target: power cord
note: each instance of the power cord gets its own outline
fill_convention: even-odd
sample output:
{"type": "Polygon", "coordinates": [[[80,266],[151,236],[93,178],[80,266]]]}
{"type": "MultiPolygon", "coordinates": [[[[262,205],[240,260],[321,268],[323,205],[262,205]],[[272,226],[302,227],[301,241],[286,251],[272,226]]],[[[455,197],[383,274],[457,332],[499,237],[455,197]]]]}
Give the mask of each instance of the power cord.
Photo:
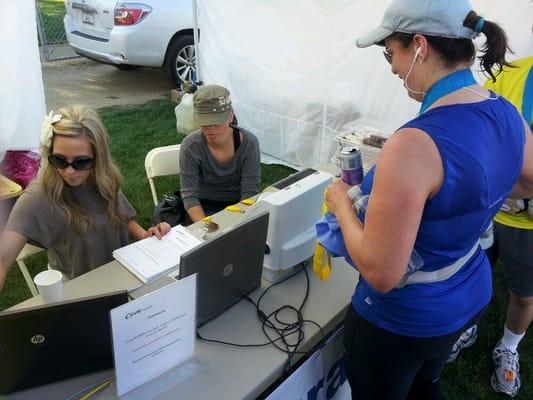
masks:
{"type": "MultiPolygon", "coordinates": [[[[309,323],[317,326],[321,333],[322,339],[318,349],[324,345],[326,336],[322,328],[317,322],[303,319],[302,310],[308,300],[310,285],[309,274],[306,268],[309,262],[305,261],[299,265],[299,269],[277,282],[272,284],[263,291],[256,302],[248,296],[242,297],[255,306],[258,319],[262,322],[262,330],[269,341],[257,344],[245,344],[233,343],[220,340],[203,338],[197,330],[196,336],[202,341],[244,348],[249,347],[263,347],[272,345],[281,351],[287,354],[288,358],[283,372],[289,371],[292,365],[292,359],[295,354],[306,354],[308,351],[300,351],[299,349],[305,337],[303,329],[304,324],[309,323]],[[301,304],[297,309],[291,305],[285,305],[278,308],[267,315],[260,307],[261,302],[266,294],[271,288],[284,282],[292,278],[302,272],[303,270],[306,277],[306,292],[301,304]],[[294,313],[296,321],[292,321],[288,318],[282,318],[282,314],[288,311],[294,313]],[[288,338],[296,335],[296,341],[292,344],[288,338]]],[[[101,381],[90,385],[69,396],[66,400],[72,400],[77,397],[86,392],[80,399],[88,399],[98,392],[104,389],[114,381],[113,377],[108,377],[101,381]]]]}
{"type": "Polygon", "coordinates": [[[288,358],[284,369],[286,373],[292,367],[292,359],[295,354],[306,354],[308,351],[301,351],[300,347],[305,337],[303,328],[306,323],[314,324],[320,330],[323,343],[326,336],[321,326],[316,322],[312,320],[307,320],[303,318],[302,310],[308,300],[310,285],[309,274],[306,267],[309,262],[305,261],[299,264],[300,268],[291,274],[279,281],[271,285],[264,290],[256,302],[248,296],[242,297],[255,306],[257,316],[261,323],[263,332],[267,339],[267,342],[256,344],[245,344],[228,342],[220,340],[205,338],[197,332],[198,339],[208,342],[238,347],[262,347],[271,345],[283,352],[287,354],[288,358]],[[300,306],[297,308],[291,305],[284,305],[267,314],[261,308],[261,301],[270,289],[292,278],[302,272],[304,271],[306,278],[306,292],[300,306]],[[287,312],[295,314],[291,318],[287,316],[287,312]]]}

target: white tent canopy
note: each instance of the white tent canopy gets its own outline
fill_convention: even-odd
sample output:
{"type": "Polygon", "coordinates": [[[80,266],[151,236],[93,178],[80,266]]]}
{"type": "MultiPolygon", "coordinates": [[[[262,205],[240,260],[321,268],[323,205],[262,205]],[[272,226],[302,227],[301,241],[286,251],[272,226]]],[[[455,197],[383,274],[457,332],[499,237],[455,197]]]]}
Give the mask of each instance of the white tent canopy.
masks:
{"type": "MultiPolygon", "coordinates": [[[[289,163],[306,166],[328,161],[336,147],[333,138],[345,123],[361,117],[389,133],[416,113],[418,105],[407,98],[401,81],[391,74],[378,48],[355,49],[354,39],[378,23],[389,0],[297,0],[289,1],[229,0],[197,0],[201,35],[201,54],[202,80],[207,83],[220,83],[230,89],[241,125],[252,130],[260,139],[262,150],[289,163]]],[[[38,50],[34,0],[0,0],[3,10],[0,19],[0,51],[4,60],[0,65],[0,154],[7,149],[36,148],[45,107],[41,67],[38,50]]],[[[507,32],[516,58],[533,54],[531,28],[533,9],[529,0],[515,0],[502,11],[502,2],[495,0],[472,0],[473,8],[487,18],[501,23],[507,32]]]]}
{"type": "MultiPolygon", "coordinates": [[[[379,23],[389,0],[298,0],[288,1],[232,0],[197,0],[198,21],[201,34],[200,53],[201,78],[206,84],[213,83],[224,85],[230,90],[240,124],[258,135],[262,151],[287,163],[299,166],[310,166],[329,161],[337,146],[333,139],[347,122],[360,118],[389,134],[417,113],[419,104],[408,98],[401,80],[392,73],[379,48],[357,49],[354,43],[356,38],[379,23]]],[[[532,26],[533,10],[528,0],[515,0],[502,11],[502,2],[497,0],[476,0],[471,2],[474,9],[489,20],[499,22],[507,32],[515,59],[533,54],[532,26]]]]}
{"type": "Polygon", "coordinates": [[[0,64],[0,161],[3,157],[3,152],[8,149],[34,149],[38,147],[42,119],[45,113],[45,106],[42,76],[37,39],[35,0],[0,0],[2,11],[0,15],[0,52],[3,60],[0,64]]]}

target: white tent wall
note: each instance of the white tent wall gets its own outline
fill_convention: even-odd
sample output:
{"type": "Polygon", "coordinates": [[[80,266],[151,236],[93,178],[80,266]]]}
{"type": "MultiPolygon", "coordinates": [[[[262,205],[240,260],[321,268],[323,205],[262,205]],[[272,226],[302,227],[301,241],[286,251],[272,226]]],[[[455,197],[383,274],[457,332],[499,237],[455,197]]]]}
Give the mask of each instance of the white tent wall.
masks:
{"type": "MultiPolygon", "coordinates": [[[[229,88],[240,125],[251,130],[259,137],[262,151],[289,164],[300,166],[310,166],[329,161],[337,146],[333,139],[347,122],[360,118],[389,134],[417,113],[419,104],[407,98],[402,81],[392,74],[379,48],[357,49],[354,43],[356,38],[379,23],[389,0],[270,0],[197,0],[200,35],[200,51],[201,78],[206,84],[217,83],[229,88]]],[[[473,7],[479,14],[502,24],[507,32],[516,58],[533,54],[531,27],[533,12],[528,0],[512,0],[502,11],[502,2],[495,0],[472,0],[473,7]]]]}
{"type": "Polygon", "coordinates": [[[44,93],[37,35],[35,0],[0,0],[0,4],[2,11],[0,15],[0,52],[2,59],[0,66],[0,159],[3,158],[3,152],[8,149],[38,149],[41,122],[45,113],[44,93]]]}

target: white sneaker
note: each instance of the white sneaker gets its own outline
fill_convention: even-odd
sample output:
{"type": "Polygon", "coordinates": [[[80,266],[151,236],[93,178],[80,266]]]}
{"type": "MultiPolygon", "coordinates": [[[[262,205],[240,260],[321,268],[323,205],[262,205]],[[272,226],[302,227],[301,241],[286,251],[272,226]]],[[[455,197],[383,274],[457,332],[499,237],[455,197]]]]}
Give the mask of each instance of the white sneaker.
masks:
{"type": "Polygon", "coordinates": [[[477,338],[477,325],[474,325],[469,328],[463,332],[459,338],[453,346],[448,358],[447,363],[450,363],[456,360],[458,356],[460,351],[467,348],[472,346],[475,342],[477,338]]]}
{"type": "Polygon", "coordinates": [[[519,369],[519,356],[518,352],[514,352],[502,346],[500,341],[493,351],[493,360],[495,365],[495,369],[491,377],[491,385],[495,391],[506,394],[512,397],[516,396],[521,385],[519,369]]]}

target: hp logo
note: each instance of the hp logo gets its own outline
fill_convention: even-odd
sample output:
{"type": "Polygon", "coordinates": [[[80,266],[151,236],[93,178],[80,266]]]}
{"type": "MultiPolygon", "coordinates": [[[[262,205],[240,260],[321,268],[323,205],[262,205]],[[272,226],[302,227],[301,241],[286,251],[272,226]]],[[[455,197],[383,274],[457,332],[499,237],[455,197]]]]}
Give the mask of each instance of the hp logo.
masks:
{"type": "Polygon", "coordinates": [[[45,339],[46,338],[42,335],[39,334],[32,336],[30,340],[32,344],[36,344],[35,345],[44,343],[45,339]]]}
{"type": "Polygon", "coordinates": [[[223,270],[223,276],[226,277],[227,277],[233,273],[234,268],[233,264],[229,264],[225,266],[223,270]]]}

